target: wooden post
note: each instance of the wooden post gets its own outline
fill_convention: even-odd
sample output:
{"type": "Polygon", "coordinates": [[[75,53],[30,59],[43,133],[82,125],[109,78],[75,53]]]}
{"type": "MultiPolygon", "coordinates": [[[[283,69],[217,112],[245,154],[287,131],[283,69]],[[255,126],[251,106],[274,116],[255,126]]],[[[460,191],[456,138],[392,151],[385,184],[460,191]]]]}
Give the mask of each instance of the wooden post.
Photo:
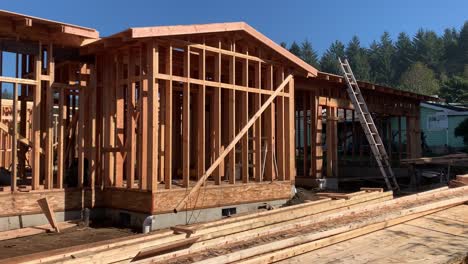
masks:
{"type": "MultiPolygon", "coordinates": [[[[86,106],[86,98],[87,88],[80,88],[79,92],[78,127],[78,142],[77,140],[78,146],[78,186],[83,188],[85,174],[84,170],[85,148],[85,124],[86,120],[85,115],[88,110],[86,106]]],[[[85,78],[87,70],[87,65],[82,63],[80,71],[80,86],[86,86],[85,78]]]]}
{"type": "Polygon", "coordinates": [[[55,70],[55,66],[53,52],[53,45],[49,44],[47,52],[47,61],[48,63],[47,68],[47,72],[49,79],[46,89],[46,126],[47,126],[45,142],[45,189],[53,189],[53,161],[54,157],[53,142],[53,111],[54,99],[52,86],[54,82],[55,70]]]}
{"type": "MultiPolygon", "coordinates": [[[[213,118],[212,125],[213,131],[212,135],[214,139],[214,154],[213,161],[218,158],[221,152],[221,87],[214,87],[213,98],[213,103],[212,114],[213,118]]],[[[214,81],[219,83],[221,80],[221,67],[222,61],[221,54],[219,53],[215,54],[214,76],[214,81]]],[[[224,176],[224,170],[221,170],[222,164],[217,167],[213,173],[214,180],[216,185],[221,184],[221,177],[224,176]]],[[[218,41],[218,48],[221,49],[221,41],[218,41]]]]}
{"type": "Polygon", "coordinates": [[[401,116],[398,116],[398,148],[399,162],[402,158],[402,137],[401,120],[401,116]]]}
{"type": "MultiPolygon", "coordinates": [[[[235,136],[235,127],[236,121],[235,111],[236,93],[234,89],[229,89],[228,94],[228,133],[229,143],[233,140],[235,136]]],[[[228,158],[228,172],[227,172],[229,179],[230,184],[234,184],[236,180],[236,171],[235,167],[236,163],[236,148],[234,147],[228,158]]],[[[234,55],[230,56],[229,69],[229,84],[235,84],[235,63],[236,59],[234,55]]],[[[235,53],[235,44],[234,41],[231,45],[231,50],[235,53]]]]}
{"type": "MultiPolygon", "coordinates": [[[[249,179],[249,140],[248,134],[247,132],[243,138],[242,137],[241,144],[241,167],[242,183],[248,183],[249,179]]],[[[241,128],[247,124],[249,118],[248,107],[248,92],[240,92],[241,100],[241,108],[239,112],[241,121],[241,128]]],[[[242,60],[242,85],[248,87],[248,66],[249,62],[248,59],[242,60]]],[[[248,50],[246,51],[247,55],[248,55],[248,50]]]]}
{"type": "MultiPolygon", "coordinates": [[[[206,98],[206,87],[203,83],[203,85],[198,85],[197,104],[197,123],[198,127],[197,140],[197,179],[200,179],[205,171],[206,166],[205,164],[206,160],[205,151],[205,126],[206,118],[205,114],[206,98]]],[[[205,81],[206,69],[205,65],[206,61],[205,59],[206,53],[205,49],[202,49],[199,54],[198,70],[199,74],[198,79],[205,81]]]]}
{"type": "MultiPolygon", "coordinates": [[[[188,81],[183,83],[183,91],[182,124],[183,150],[182,148],[183,154],[182,168],[183,174],[183,181],[182,185],[185,187],[189,187],[190,177],[190,113],[191,115],[190,106],[190,82],[188,81]]],[[[190,48],[191,47],[187,46],[184,55],[184,77],[185,75],[189,81],[190,77],[190,48]]]]}
{"type": "MultiPolygon", "coordinates": [[[[289,128],[284,124],[284,117],[285,113],[284,102],[285,101],[284,96],[281,96],[276,99],[277,102],[276,107],[277,111],[276,120],[276,132],[277,136],[276,137],[277,141],[275,154],[277,162],[278,170],[278,180],[285,181],[285,130],[289,128]]],[[[284,68],[280,67],[277,72],[276,77],[277,83],[282,83],[285,77],[284,74],[284,68]]]]}
{"type": "Polygon", "coordinates": [[[286,151],[287,153],[285,166],[286,170],[286,180],[295,181],[295,162],[296,158],[295,149],[295,114],[294,91],[294,77],[289,82],[287,90],[289,94],[289,97],[285,105],[286,110],[285,123],[288,128],[287,132],[285,144],[286,151]]]}
{"type": "MultiPolygon", "coordinates": [[[[139,186],[140,190],[146,190],[151,188],[148,185],[150,180],[148,178],[148,168],[152,166],[153,161],[148,158],[152,155],[147,150],[155,146],[147,144],[149,143],[148,137],[153,133],[147,129],[151,126],[151,123],[149,111],[149,81],[148,76],[149,74],[147,65],[149,59],[148,48],[143,45],[139,48],[140,59],[139,62],[139,78],[140,82],[139,93],[139,118],[138,122],[139,140],[139,146],[137,159],[139,160],[138,163],[139,186]]],[[[155,114],[157,114],[156,110],[155,114]]]]}
{"type": "Polygon", "coordinates": [[[58,124],[58,134],[57,157],[57,187],[62,190],[63,186],[63,183],[65,167],[64,161],[65,135],[65,129],[64,124],[66,116],[67,109],[65,103],[65,89],[59,89],[59,101],[58,124]]]}
{"type": "Polygon", "coordinates": [[[336,108],[328,106],[327,109],[327,126],[326,130],[327,136],[326,135],[327,145],[327,177],[336,178],[337,176],[337,129],[336,124],[337,120],[336,112],[336,108]]]}
{"type": "Polygon", "coordinates": [[[164,180],[166,189],[170,189],[172,184],[172,133],[173,129],[172,120],[173,102],[172,77],[172,44],[169,44],[165,59],[166,65],[166,74],[170,75],[170,80],[166,81],[165,90],[165,115],[165,148],[164,146],[165,152],[164,156],[165,162],[165,167],[164,180]]]}
{"type": "MultiPolygon", "coordinates": [[[[123,68],[121,59],[121,55],[117,54],[114,57],[113,63],[115,64],[115,71],[116,75],[114,79],[115,87],[111,87],[111,89],[115,89],[115,93],[116,113],[115,123],[116,127],[116,139],[117,148],[124,149],[128,146],[125,146],[125,120],[124,116],[125,106],[125,92],[124,87],[121,82],[123,74],[123,68]]],[[[115,177],[114,186],[119,187],[123,187],[123,179],[124,159],[124,155],[123,151],[117,151],[115,154],[115,177]]]]}
{"type": "Polygon", "coordinates": [[[96,148],[97,146],[96,141],[97,115],[96,111],[97,89],[97,76],[96,65],[90,65],[90,84],[88,88],[88,105],[90,128],[90,137],[88,140],[91,142],[89,143],[90,149],[89,170],[90,176],[89,174],[90,186],[91,188],[95,188],[96,183],[97,159],[97,152],[96,148]]]}
{"type": "Polygon", "coordinates": [[[308,107],[309,109],[308,101],[309,103],[308,96],[309,92],[304,92],[302,98],[302,114],[303,120],[302,118],[303,127],[303,131],[302,135],[303,139],[303,176],[307,176],[308,174],[308,164],[309,166],[308,158],[309,160],[308,153],[308,148],[307,144],[308,144],[307,140],[308,136],[308,132],[307,128],[308,126],[307,117],[308,107]]]}
{"type": "MultiPolygon", "coordinates": [[[[143,132],[149,134],[147,137],[149,147],[148,158],[148,167],[147,172],[149,176],[148,179],[148,189],[155,193],[158,183],[158,174],[159,140],[159,132],[158,128],[159,118],[159,84],[158,80],[155,80],[155,76],[159,71],[159,46],[153,41],[148,43],[147,51],[148,51],[147,57],[148,73],[147,71],[148,93],[148,116],[149,122],[148,131],[143,132]]],[[[164,145],[162,141],[160,145],[164,145]]]]}
{"type": "Polygon", "coordinates": [[[40,181],[40,152],[41,144],[40,146],[41,134],[40,128],[41,114],[40,108],[41,104],[41,84],[42,64],[42,60],[41,56],[42,52],[42,46],[39,42],[39,53],[34,57],[35,59],[34,73],[36,82],[37,82],[33,92],[33,109],[32,130],[33,136],[32,159],[32,189],[35,190],[39,189],[40,181]]]}
{"type": "MultiPolygon", "coordinates": [[[[264,180],[262,178],[263,173],[262,170],[262,118],[261,115],[255,123],[254,128],[254,177],[257,182],[264,180]]],[[[261,90],[261,62],[256,62],[255,67],[254,86],[260,90],[261,90]]],[[[254,96],[254,109],[257,110],[261,108],[262,102],[262,94],[257,92],[254,96]]]]}
{"type": "Polygon", "coordinates": [[[311,151],[311,164],[310,162],[311,170],[311,176],[315,178],[317,175],[317,143],[318,125],[317,127],[318,121],[318,115],[317,111],[318,105],[318,99],[316,95],[312,92],[309,97],[310,103],[310,113],[311,111],[310,118],[310,129],[311,151]]]}
{"type": "Polygon", "coordinates": [[[128,52],[129,60],[127,79],[127,101],[126,140],[126,150],[129,152],[126,156],[126,174],[127,188],[134,188],[135,174],[136,150],[136,134],[135,136],[136,122],[135,117],[136,107],[135,103],[136,97],[136,87],[134,78],[135,72],[135,55],[130,48],[128,52]]]}
{"type": "MultiPolygon", "coordinates": [[[[265,164],[265,179],[271,181],[276,178],[275,172],[273,166],[274,165],[273,160],[273,151],[275,147],[275,132],[274,134],[275,128],[274,120],[275,118],[275,105],[273,102],[267,109],[265,115],[266,121],[265,126],[266,130],[267,146],[267,152],[265,164]]],[[[266,86],[267,90],[273,90],[273,65],[268,65],[266,73],[266,86]]]]}
{"type": "MultiPolygon", "coordinates": [[[[18,107],[18,92],[17,83],[13,83],[13,99],[12,126],[13,130],[12,141],[12,163],[11,184],[11,191],[16,191],[17,181],[17,144],[18,136],[17,125],[18,119],[17,121],[18,107]]],[[[18,60],[18,53],[16,57],[18,60]]],[[[21,120],[24,122],[27,120],[21,120]]]]}

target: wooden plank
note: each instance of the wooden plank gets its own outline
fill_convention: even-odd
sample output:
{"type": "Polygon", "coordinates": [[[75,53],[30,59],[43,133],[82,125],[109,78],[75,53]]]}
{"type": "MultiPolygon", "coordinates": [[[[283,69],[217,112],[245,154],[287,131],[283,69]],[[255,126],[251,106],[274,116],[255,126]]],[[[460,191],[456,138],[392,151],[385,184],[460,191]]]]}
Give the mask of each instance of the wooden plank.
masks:
{"type": "MultiPolygon", "coordinates": [[[[183,140],[182,157],[183,157],[182,164],[182,168],[183,180],[182,184],[185,188],[189,186],[190,178],[190,123],[190,115],[191,113],[190,108],[191,104],[190,93],[190,82],[188,82],[183,84],[183,95],[182,118],[182,136],[183,140]]],[[[190,48],[186,47],[184,54],[184,75],[188,78],[190,78],[190,48]]]]}
{"type": "Polygon", "coordinates": [[[138,261],[139,260],[143,260],[156,255],[163,254],[167,252],[171,251],[190,246],[191,245],[196,242],[199,238],[200,237],[191,237],[193,238],[188,238],[178,242],[174,243],[169,243],[165,245],[159,246],[153,249],[147,249],[138,253],[132,260],[132,262],[138,261]]]}
{"type": "Polygon", "coordinates": [[[232,151],[237,143],[255,122],[258,118],[266,109],[272,102],[279,93],[292,79],[292,75],[289,75],[281,85],[279,85],[274,94],[268,98],[262,106],[242,129],[230,143],[217,159],[207,170],[203,176],[188,193],[178,204],[174,210],[176,212],[183,208],[186,204],[187,200],[190,199],[193,194],[196,193],[206,180],[220,163],[228,154],[228,153],[232,151]]]}
{"type": "Polygon", "coordinates": [[[45,176],[44,187],[47,189],[53,189],[53,167],[54,159],[53,138],[54,134],[53,117],[54,95],[52,87],[55,77],[55,67],[53,45],[49,44],[47,51],[47,75],[49,76],[49,80],[46,87],[46,113],[45,121],[46,123],[46,132],[44,152],[45,152],[45,176]]]}
{"type": "MultiPolygon", "coordinates": [[[[18,238],[30,236],[49,232],[54,230],[50,224],[45,224],[47,225],[41,225],[37,226],[11,230],[0,232],[0,241],[18,238]]],[[[77,223],[69,222],[59,222],[57,224],[60,230],[64,230],[73,227],[77,226],[77,223]]]]}
{"type": "MultiPolygon", "coordinates": [[[[259,261],[259,258],[253,258],[241,263],[264,263],[267,259],[269,263],[280,260],[285,258],[280,258],[282,250],[295,253],[293,255],[299,254],[296,250],[297,248],[306,249],[309,251],[314,249],[311,243],[316,243],[321,239],[334,236],[341,237],[348,236],[352,231],[353,237],[362,235],[410,220],[442,210],[448,207],[457,205],[468,199],[468,196],[454,198],[397,211],[392,214],[386,215],[383,219],[378,217],[366,219],[365,220],[319,232],[314,232],[285,239],[275,241],[258,246],[252,247],[231,253],[197,262],[206,264],[211,263],[228,263],[256,256],[260,257],[262,261],[259,261]],[[307,244],[307,249],[303,244],[307,244]]],[[[346,215],[354,210],[335,214],[338,218],[342,214],[346,215]]],[[[363,210],[363,208],[355,210],[358,211],[363,210]]],[[[351,238],[349,236],[345,239],[351,238]]]]}
{"type": "MultiPolygon", "coordinates": [[[[33,107],[32,130],[33,137],[32,139],[33,143],[32,154],[32,189],[35,190],[39,189],[40,181],[40,144],[41,134],[40,127],[41,113],[40,109],[41,103],[41,83],[40,79],[41,75],[42,60],[40,55],[36,55],[38,56],[34,56],[34,73],[37,84],[33,89],[33,107]]],[[[39,54],[41,54],[41,43],[39,43],[39,54]]]]}
{"type": "Polygon", "coordinates": [[[286,152],[287,153],[285,167],[286,165],[286,180],[294,181],[295,175],[295,162],[296,158],[295,141],[295,117],[296,115],[294,99],[294,78],[289,83],[287,90],[289,94],[289,98],[286,100],[285,104],[286,114],[285,119],[285,123],[289,128],[287,132],[285,144],[286,152]]]}
{"type": "Polygon", "coordinates": [[[302,134],[303,140],[303,153],[304,157],[303,162],[303,176],[308,176],[309,167],[309,163],[308,158],[309,160],[308,149],[308,144],[307,140],[308,136],[308,121],[307,114],[309,107],[309,103],[308,105],[309,100],[307,94],[308,96],[308,93],[304,93],[302,97],[302,114],[303,120],[302,118],[303,124],[303,136],[302,134]]]}
{"type": "Polygon", "coordinates": [[[50,205],[49,204],[47,197],[37,200],[37,202],[39,205],[42,211],[45,215],[48,220],[50,225],[54,228],[55,232],[59,233],[60,231],[59,226],[58,226],[56,221],[54,212],[50,205]]]}
{"type": "MultiPolygon", "coordinates": [[[[172,184],[172,136],[173,126],[172,122],[173,102],[173,92],[172,81],[171,79],[166,82],[164,93],[165,92],[165,129],[165,156],[165,165],[164,180],[166,189],[170,189],[172,184]]],[[[169,44],[165,59],[166,65],[166,73],[170,76],[172,76],[172,54],[173,52],[171,43],[169,44]]]]}
{"type": "MultiPolygon", "coordinates": [[[[198,106],[197,115],[197,163],[197,179],[201,178],[206,168],[206,163],[205,137],[206,115],[206,109],[205,111],[206,103],[206,85],[198,85],[197,102],[197,108],[198,106]]],[[[198,69],[199,74],[198,78],[201,80],[205,80],[206,72],[206,53],[204,48],[199,54],[198,69]]]]}

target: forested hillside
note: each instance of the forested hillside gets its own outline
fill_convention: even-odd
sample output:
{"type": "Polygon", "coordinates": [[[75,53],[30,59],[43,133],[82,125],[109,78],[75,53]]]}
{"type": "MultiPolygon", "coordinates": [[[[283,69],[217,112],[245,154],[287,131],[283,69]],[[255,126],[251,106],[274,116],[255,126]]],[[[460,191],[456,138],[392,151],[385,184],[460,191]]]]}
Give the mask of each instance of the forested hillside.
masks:
{"type": "Polygon", "coordinates": [[[373,82],[427,95],[438,95],[448,102],[468,103],[468,20],[460,30],[448,27],[441,36],[431,30],[420,29],[413,37],[403,32],[399,34],[397,40],[392,40],[388,32],[384,32],[378,41],[373,41],[369,47],[363,47],[360,42],[359,37],[355,36],[346,45],[338,40],[333,42],[320,59],[310,40],[306,40],[301,43],[294,42],[289,45],[282,43],[280,44],[310,64],[325,72],[340,74],[339,66],[337,62],[337,57],[345,57],[349,60],[357,79],[373,82]]]}

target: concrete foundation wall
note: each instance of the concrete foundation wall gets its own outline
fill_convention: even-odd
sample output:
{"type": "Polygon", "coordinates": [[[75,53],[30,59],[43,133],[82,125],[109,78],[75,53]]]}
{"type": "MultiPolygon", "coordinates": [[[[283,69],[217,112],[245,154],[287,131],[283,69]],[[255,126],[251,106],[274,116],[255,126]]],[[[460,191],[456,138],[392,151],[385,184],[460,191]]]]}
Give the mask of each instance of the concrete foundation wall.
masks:
{"type": "MultiPolygon", "coordinates": [[[[235,208],[236,214],[242,214],[256,211],[267,204],[274,207],[279,207],[286,203],[287,199],[264,202],[251,203],[212,208],[184,212],[160,214],[153,216],[152,230],[166,228],[177,225],[181,225],[197,223],[216,220],[223,218],[222,210],[228,208],[235,208]]],[[[112,221],[113,225],[131,227],[138,230],[142,230],[143,221],[150,215],[131,211],[108,208],[95,208],[91,210],[91,219],[107,219],[112,221]]],[[[16,216],[0,217],[0,231],[4,231],[21,228],[48,224],[46,217],[42,214],[32,214],[28,215],[22,215],[16,216]]],[[[74,211],[58,212],[54,212],[58,222],[81,219],[81,211],[75,210],[74,211]]]]}

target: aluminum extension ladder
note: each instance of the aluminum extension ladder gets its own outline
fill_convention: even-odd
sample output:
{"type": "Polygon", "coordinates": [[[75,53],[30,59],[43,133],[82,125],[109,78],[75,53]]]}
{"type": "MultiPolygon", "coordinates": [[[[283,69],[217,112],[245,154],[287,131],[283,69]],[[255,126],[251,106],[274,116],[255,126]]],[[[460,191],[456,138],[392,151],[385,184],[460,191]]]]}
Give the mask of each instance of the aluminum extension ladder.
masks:
{"type": "Polygon", "coordinates": [[[339,63],[347,84],[347,92],[352,102],[371,149],[376,160],[382,175],[389,190],[399,191],[399,187],[392,169],[390,165],[389,158],[386,151],[376,126],[366,104],[354,75],[347,59],[343,61],[339,58],[339,63]]]}

